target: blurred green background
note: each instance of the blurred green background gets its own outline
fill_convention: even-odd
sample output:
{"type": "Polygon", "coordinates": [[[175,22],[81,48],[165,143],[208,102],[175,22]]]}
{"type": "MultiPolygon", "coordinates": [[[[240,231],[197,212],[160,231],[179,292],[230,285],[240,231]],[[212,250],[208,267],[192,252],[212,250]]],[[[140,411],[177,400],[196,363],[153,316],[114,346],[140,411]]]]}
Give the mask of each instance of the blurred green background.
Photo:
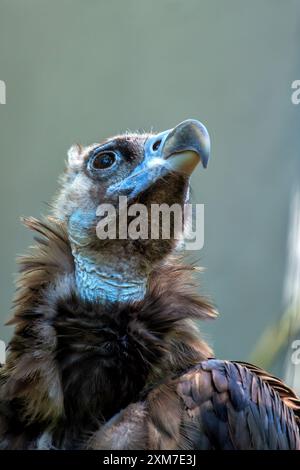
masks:
{"type": "MultiPolygon", "coordinates": [[[[213,299],[220,312],[219,320],[203,327],[219,358],[246,359],[264,328],[278,319],[282,313],[290,202],[293,185],[300,176],[299,159],[300,137],[299,126],[300,108],[291,103],[291,82],[300,78],[300,0],[151,0],[0,0],[0,77],[7,85],[7,104],[0,105],[1,205],[1,254],[0,277],[1,299],[1,325],[9,316],[12,296],[16,254],[24,253],[32,237],[20,224],[19,216],[45,213],[57,186],[57,177],[62,172],[67,149],[74,141],[86,144],[129,129],[164,130],[189,117],[198,118],[208,126],[212,141],[212,156],[208,171],[199,168],[192,178],[194,202],[205,203],[205,247],[196,256],[207,270],[201,277],[201,291],[213,299]]],[[[0,337],[7,341],[11,334],[11,328],[0,326],[0,337]]]]}

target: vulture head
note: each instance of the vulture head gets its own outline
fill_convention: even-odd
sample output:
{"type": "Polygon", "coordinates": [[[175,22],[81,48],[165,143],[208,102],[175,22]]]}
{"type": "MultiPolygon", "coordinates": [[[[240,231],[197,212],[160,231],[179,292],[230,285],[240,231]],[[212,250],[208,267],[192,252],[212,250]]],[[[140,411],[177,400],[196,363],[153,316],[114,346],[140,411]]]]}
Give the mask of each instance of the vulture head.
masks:
{"type": "MultiPolygon", "coordinates": [[[[179,245],[183,234],[170,216],[170,237],[163,237],[159,216],[154,220],[152,209],[154,205],[158,208],[163,204],[170,208],[175,204],[182,208],[189,198],[189,177],[199,162],[207,166],[210,149],[210,142],[207,130],[199,121],[190,119],[179,124],[173,129],[157,134],[127,134],[114,137],[103,142],[84,147],[76,145],[69,150],[67,168],[62,180],[61,190],[55,204],[55,215],[66,222],[76,267],[76,279],[79,291],[85,299],[125,302],[144,298],[150,272],[160,263],[179,245]],[[135,229],[135,236],[130,236],[130,227],[135,229]],[[157,230],[154,237],[152,230],[157,230]]],[[[184,227],[184,219],[180,227],[184,227]]]]}

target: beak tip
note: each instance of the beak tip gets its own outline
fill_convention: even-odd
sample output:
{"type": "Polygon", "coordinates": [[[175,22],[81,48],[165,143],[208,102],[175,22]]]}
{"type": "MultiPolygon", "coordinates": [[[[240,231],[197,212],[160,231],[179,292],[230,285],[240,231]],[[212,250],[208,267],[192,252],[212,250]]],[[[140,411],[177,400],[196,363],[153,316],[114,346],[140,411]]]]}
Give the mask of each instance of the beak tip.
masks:
{"type": "Polygon", "coordinates": [[[204,124],[199,121],[195,119],[187,119],[176,126],[172,132],[173,136],[174,144],[173,142],[174,147],[178,146],[177,150],[189,150],[193,151],[198,154],[200,160],[202,164],[203,168],[207,168],[210,155],[211,146],[210,137],[207,129],[204,124]]]}
{"type": "Polygon", "coordinates": [[[207,130],[204,125],[203,128],[203,148],[202,152],[201,157],[202,164],[205,169],[207,168],[210,156],[211,150],[211,144],[209,135],[207,130]]]}
{"type": "Polygon", "coordinates": [[[158,155],[165,160],[168,160],[169,167],[176,171],[183,172],[191,174],[199,163],[201,161],[203,168],[207,168],[210,155],[210,139],[209,134],[204,124],[195,119],[186,119],[172,129],[162,132],[147,139],[144,152],[147,157],[152,158],[158,155]]]}

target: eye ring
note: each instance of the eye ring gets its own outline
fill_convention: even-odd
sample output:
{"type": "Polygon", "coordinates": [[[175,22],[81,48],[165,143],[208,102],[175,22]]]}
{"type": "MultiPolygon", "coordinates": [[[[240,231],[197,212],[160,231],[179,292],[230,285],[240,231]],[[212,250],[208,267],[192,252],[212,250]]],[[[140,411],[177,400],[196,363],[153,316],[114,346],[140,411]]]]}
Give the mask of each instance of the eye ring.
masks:
{"type": "Polygon", "coordinates": [[[117,160],[117,154],[113,151],[109,150],[105,151],[106,150],[98,151],[96,148],[92,153],[88,166],[90,170],[98,172],[100,171],[104,171],[113,167],[115,164],[117,160]]]}

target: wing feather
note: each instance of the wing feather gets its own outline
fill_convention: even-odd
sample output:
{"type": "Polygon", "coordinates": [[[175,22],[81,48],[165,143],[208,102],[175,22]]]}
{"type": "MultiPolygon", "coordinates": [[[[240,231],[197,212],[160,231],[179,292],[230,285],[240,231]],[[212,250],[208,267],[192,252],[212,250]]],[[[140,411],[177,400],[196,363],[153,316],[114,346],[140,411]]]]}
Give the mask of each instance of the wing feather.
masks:
{"type": "MultiPolygon", "coordinates": [[[[298,412],[299,401],[294,393],[278,379],[251,365],[246,364],[212,359],[201,363],[191,371],[180,378],[177,383],[176,392],[183,401],[183,413],[188,414],[189,409],[193,410],[192,420],[199,431],[200,448],[223,449],[300,449],[300,442],[298,412]]],[[[182,430],[183,434],[188,434],[189,430],[182,430]]],[[[186,416],[184,422],[187,427],[186,416]]],[[[195,441],[194,435],[191,441],[195,441]]]]}

